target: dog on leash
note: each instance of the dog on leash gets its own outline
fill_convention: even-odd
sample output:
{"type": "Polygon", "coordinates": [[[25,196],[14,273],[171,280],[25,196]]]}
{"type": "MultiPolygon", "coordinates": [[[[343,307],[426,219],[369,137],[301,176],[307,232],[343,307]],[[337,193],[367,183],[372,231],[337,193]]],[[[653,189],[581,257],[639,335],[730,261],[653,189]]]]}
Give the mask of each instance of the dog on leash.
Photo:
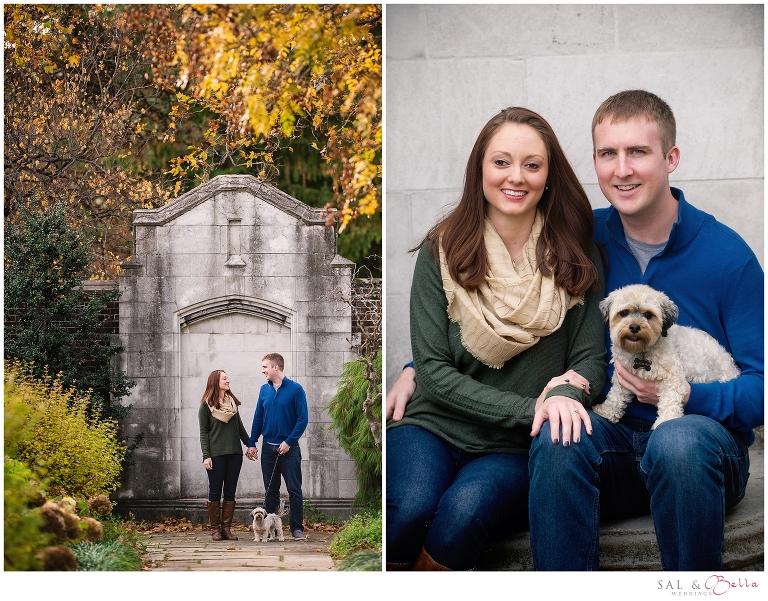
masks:
{"type": "MultiPolygon", "coordinates": [[[[724,382],[737,378],[740,372],[732,357],[712,336],[701,330],[684,326],[674,325],[678,317],[678,307],[665,294],[645,285],[630,285],[614,291],[600,303],[600,309],[609,328],[613,358],[639,377],[656,382],[659,397],[657,418],[652,427],[654,429],[667,420],[682,417],[686,382],[703,383],[717,381],[724,382]]],[[[619,421],[633,395],[619,384],[617,375],[614,371],[611,388],[604,403],[593,406],[592,411],[614,423],[619,421]]]]}
{"type": "Polygon", "coordinates": [[[253,519],[252,525],[254,533],[254,541],[267,542],[276,538],[279,541],[284,541],[282,518],[284,514],[284,502],[281,498],[279,508],[277,513],[267,513],[265,508],[261,507],[257,507],[250,512],[253,519]]]}

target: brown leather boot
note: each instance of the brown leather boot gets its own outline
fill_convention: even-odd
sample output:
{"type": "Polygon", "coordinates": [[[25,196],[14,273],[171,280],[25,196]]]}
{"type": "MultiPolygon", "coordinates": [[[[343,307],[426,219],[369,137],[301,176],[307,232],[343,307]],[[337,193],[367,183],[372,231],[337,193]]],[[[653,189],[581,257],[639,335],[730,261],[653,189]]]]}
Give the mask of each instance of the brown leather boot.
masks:
{"type": "Polygon", "coordinates": [[[448,568],[436,562],[426,551],[423,546],[412,568],[413,571],[453,571],[448,568]]]}
{"type": "Polygon", "coordinates": [[[222,537],[226,540],[238,540],[238,537],[232,534],[230,530],[233,518],[235,507],[235,501],[230,501],[224,500],[222,507],[222,522],[221,529],[222,537]]]}
{"type": "Polygon", "coordinates": [[[221,523],[221,504],[219,501],[213,502],[209,501],[207,505],[209,517],[210,527],[212,534],[212,538],[214,541],[218,541],[222,540],[221,523]]]}

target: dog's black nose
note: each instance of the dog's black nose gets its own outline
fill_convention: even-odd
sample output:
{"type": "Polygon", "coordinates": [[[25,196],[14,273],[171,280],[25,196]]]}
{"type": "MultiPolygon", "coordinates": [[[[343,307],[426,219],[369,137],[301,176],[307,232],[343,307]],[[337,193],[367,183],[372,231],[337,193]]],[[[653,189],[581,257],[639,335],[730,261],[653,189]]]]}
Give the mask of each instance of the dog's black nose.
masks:
{"type": "Polygon", "coordinates": [[[634,334],[636,334],[640,332],[640,326],[636,324],[631,324],[629,327],[630,332],[634,334]]]}

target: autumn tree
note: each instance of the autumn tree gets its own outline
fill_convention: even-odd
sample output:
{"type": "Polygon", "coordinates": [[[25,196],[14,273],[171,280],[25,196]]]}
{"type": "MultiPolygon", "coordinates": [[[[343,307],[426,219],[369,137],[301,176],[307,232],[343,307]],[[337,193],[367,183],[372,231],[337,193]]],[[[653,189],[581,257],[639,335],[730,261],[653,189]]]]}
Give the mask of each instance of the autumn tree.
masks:
{"type": "Polygon", "coordinates": [[[177,102],[170,113],[173,120],[165,141],[186,140],[187,152],[171,161],[171,174],[177,178],[176,193],[191,179],[204,181],[224,168],[243,167],[264,180],[274,180],[290,168],[294,145],[305,144],[324,163],[324,172],[332,183],[328,223],[339,222],[340,248],[348,241],[375,253],[381,242],[381,5],[286,5],[186,5],[175,8],[134,6],[129,11],[134,22],[148,24],[155,36],[174,38],[173,51],[163,55],[157,48],[170,49],[169,45],[152,47],[145,56],[152,63],[156,81],[175,91],[177,102]],[[205,123],[201,137],[189,138],[174,133],[191,121],[205,123]],[[347,230],[356,232],[344,239],[347,230]]]}
{"type": "Polygon", "coordinates": [[[218,173],[250,173],[284,187],[300,199],[329,209],[329,225],[338,222],[340,253],[362,264],[366,255],[381,254],[381,6],[372,5],[141,5],[9,5],[4,7],[5,101],[4,123],[5,213],[12,223],[17,217],[15,206],[34,192],[42,211],[58,200],[66,203],[71,224],[92,239],[96,251],[91,278],[114,278],[131,251],[130,219],[133,209],[158,207],[218,173]]]}
{"type": "Polygon", "coordinates": [[[111,278],[117,276],[119,263],[131,254],[130,220],[133,209],[163,205],[171,196],[162,186],[158,175],[145,171],[141,157],[146,145],[165,130],[169,108],[166,90],[154,83],[149,63],[142,59],[144,47],[163,43],[163,39],[130,31],[123,11],[103,6],[16,5],[4,7],[5,44],[4,117],[4,164],[5,216],[13,223],[18,219],[17,205],[34,195],[42,212],[58,202],[66,203],[71,226],[83,232],[95,245],[90,277],[111,278]]]}

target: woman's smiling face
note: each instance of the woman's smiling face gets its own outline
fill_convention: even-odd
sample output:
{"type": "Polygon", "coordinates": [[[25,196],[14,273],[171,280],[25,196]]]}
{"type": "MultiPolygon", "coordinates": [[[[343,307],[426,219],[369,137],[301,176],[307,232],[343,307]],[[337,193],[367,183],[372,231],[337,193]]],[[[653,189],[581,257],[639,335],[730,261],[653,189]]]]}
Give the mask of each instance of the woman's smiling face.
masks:
{"type": "Polygon", "coordinates": [[[533,215],[546,187],[548,174],[548,153],[544,142],[538,132],[529,125],[513,123],[505,123],[498,129],[489,142],[482,162],[483,191],[487,204],[486,209],[488,218],[492,221],[496,218],[521,217],[533,215]]]}
{"type": "Polygon", "coordinates": [[[230,386],[229,379],[226,373],[222,371],[219,376],[219,388],[222,390],[226,391],[230,389],[230,386]]]}

